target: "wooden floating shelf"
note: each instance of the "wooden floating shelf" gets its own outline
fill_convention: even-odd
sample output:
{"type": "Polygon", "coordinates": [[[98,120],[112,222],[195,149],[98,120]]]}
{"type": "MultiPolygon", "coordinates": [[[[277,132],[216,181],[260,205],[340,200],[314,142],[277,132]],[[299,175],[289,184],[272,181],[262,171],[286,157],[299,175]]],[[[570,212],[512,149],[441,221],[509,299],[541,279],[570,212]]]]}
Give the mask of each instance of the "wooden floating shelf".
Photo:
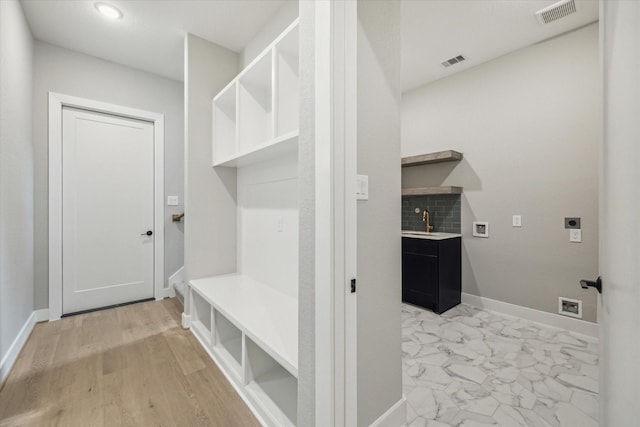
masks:
{"type": "Polygon", "coordinates": [[[443,151],[437,152],[414,156],[406,157],[402,158],[401,163],[402,167],[406,167],[417,166],[427,164],[441,163],[442,162],[459,161],[463,159],[463,154],[459,152],[452,150],[443,151]]]}
{"type": "Polygon", "coordinates": [[[440,186],[438,187],[430,187],[408,188],[402,188],[402,196],[432,195],[462,194],[463,187],[451,186],[440,186]]]}

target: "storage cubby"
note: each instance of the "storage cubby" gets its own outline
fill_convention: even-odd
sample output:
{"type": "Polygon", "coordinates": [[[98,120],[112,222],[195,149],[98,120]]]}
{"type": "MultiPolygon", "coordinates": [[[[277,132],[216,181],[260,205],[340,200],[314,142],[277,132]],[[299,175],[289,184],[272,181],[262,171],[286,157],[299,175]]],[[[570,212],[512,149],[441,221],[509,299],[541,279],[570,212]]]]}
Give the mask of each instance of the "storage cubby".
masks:
{"type": "Polygon", "coordinates": [[[241,75],[239,83],[239,121],[243,124],[239,128],[239,152],[245,152],[251,150],[273,138],[272,91],[272,78],[271,55],[265,54],[241,75]]]}
{"type": "Polygon", "coordinates": [[[299,123],[299,74],[298,21],[296,20],[225,88],[213,99],[213,139],[213,166],[242,167],[296,152],[299,123]]]}
{"type": "Polygon", "coordinates": [[[274,51],[274,59],[276,78],[275,105],[276,115],[276,136],[281,136],[298,130],[299,126],[299,76],[298,67],[299,61],[298,32],[298,28],[294,27],[291,31],[282,38],[276,45],[274,51]]]}
{"type": "Polygon", "coordinates": [[[235,326],[224,316],[219,312],[215,310],[214,317],[215,332],[214,337],[214,348],[218,351],[225,362],[229,363],[231,368],[239,374],[242,363],[242,333],[240,329],[235,326]]]}
{"type": "Polygon", "coordinates": [[[192,292],[192,305],[193,312],[192,327],[194,330],[205,343],[210,344],[211,342],[211,306],[208,302],[195,292],[192,292]]]}
{"type": "Polygon", "coordinates": [[[213,119],[216,126],[213,126],[214,154],[214,162],[234,157],[237,153],[237,122],[236,118],[237,104],[237,83],[233,82],[216,96],[213,101],[213,119]]]}
{"type": "Polygon", "coordinates": [[[297,379],[250,339],[246,338],[246,355],[245,380],[247,389],[253,396],[258,403],[265,416],[278,426],[295,426],[297,419],[297,379]]]}

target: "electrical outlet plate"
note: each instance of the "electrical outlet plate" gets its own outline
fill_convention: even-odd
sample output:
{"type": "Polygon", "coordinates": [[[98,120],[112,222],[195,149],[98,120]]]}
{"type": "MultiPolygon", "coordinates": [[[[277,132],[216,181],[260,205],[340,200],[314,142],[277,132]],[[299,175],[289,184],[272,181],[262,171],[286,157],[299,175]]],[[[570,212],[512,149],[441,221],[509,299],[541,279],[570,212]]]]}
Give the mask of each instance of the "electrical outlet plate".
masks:
{"type": "Polygon", "coordinates": [[[515,227],[522,227],[522,219],[521,215],[513,215],[512,218],[512,226],[515,227]]]}
{"type": "Polygon", "coordinates": [[[582,242],[581,231],[580,229],[570,229],[569,232],[570,238],[570,242],[579,243],[581,243],[582,242]]]}
{"type": "Polygon", "coordinates": [[[565,297],[558,297],[558,310],[559,314],[572,317],[578,318],[582,318],[582,301],[565,297]]]}

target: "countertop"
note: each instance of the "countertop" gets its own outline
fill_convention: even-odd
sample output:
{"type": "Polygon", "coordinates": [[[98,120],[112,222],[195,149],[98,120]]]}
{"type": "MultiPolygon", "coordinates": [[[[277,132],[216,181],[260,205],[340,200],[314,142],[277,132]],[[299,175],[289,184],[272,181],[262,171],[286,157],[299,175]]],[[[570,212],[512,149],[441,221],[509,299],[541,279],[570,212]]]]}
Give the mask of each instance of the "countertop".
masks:
{"type": "Polygon", "coordinates": [[[460,234],[454,233],[432,232],[430,233],[414,231],[408,231],[402,230],[401,234],[403,238],[404,237],[421,239],[434,240],[442,240],[455,238],[463,236],[460,234]]]}

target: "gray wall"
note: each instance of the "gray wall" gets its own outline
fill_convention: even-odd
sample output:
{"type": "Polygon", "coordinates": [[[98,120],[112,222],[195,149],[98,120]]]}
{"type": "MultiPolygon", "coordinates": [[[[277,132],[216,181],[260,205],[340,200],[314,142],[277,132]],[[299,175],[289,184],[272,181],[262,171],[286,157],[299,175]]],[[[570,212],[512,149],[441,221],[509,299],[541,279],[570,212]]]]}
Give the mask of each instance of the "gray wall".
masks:
{"type": "Polygon", "coordinates": [[[357,313],[358,425],[366,427],[402,398],[401,345],[401,240],[400,236],[401,208],[400,186],[401,182],[400,157],[400,41],[400,1],[372,1],[359,0],[358,5],[357,66],[359,70],[357,88],[357,172],[369,176],[369,200],[357,202],[357,260],[358,288],[357,313]]]}
{"type": "Polygon", "coordinates": [[[247,44],[240,55],[241,64],[241,69],[245,68],[248,64],[281,34],[299,15],[299,4],[298,0],[286,0],[282,6],[277,10],[271,18],[247,44]]]}
{"type": "Polygon", "coordinates": [[[33,310],[33,169],[32,106],[33,40],[19,1],[0,1],[0,360],[2,360],[13,341],[33,310]]]}
{"type": "Polygon", "coordinates": [[[183,126],[183,83],[41,42],[36,40],[34,56],[34,107],[33,128],[35,152],[35,304],[38,309],[48,307],[48,91],[55,92],[165,114],[165,280],[183,265],[183,225],[171,222],[171,214],[182,211],[183,206],[173,207],[166,206],[166,195],[179,195],[181,203],[183,198],[183,152],[182,148],[183,126]]]}
{"type": "Polygon", "coordinates": [[[193,35],[187,34],[185,42],[185,206],[186,211],[185,224],[185,279],[190,280],[196,278],[236,272],[236,239],[237,225],[236,202],[236,168],[212,168],[212,134],[212,98],[238,74],[238,54],[193,35]]]}
{"type": "Polygon", "coordinates": [[[404,94],[402,102],[402,155],[406,156],[448,149],[464,152],[464,160],[459,163],[445,163],[408,168],[403,171],[403,187],[433,185],[456,185],[464,187],[462,199],[463,265],[463,292],[557,314],[559,296],[582,299],[584,320],[596,321],[596,296],[594,291],[582,291],[578,283],[581,278],[596,278],[598,270],[598,149],[601,136],[600,102],[600,72],[598,54],[598,26],[594,24],[582,29],[518,51],[404,94]],[[582,243],[571,243],[563,222],[565,216],[582,217],[582,243]],[[489,239],[471,237],[473,220],[490,222],[489,239]],[[512,228],[512,214],[522,215],[522,228],[512,228]]]}

